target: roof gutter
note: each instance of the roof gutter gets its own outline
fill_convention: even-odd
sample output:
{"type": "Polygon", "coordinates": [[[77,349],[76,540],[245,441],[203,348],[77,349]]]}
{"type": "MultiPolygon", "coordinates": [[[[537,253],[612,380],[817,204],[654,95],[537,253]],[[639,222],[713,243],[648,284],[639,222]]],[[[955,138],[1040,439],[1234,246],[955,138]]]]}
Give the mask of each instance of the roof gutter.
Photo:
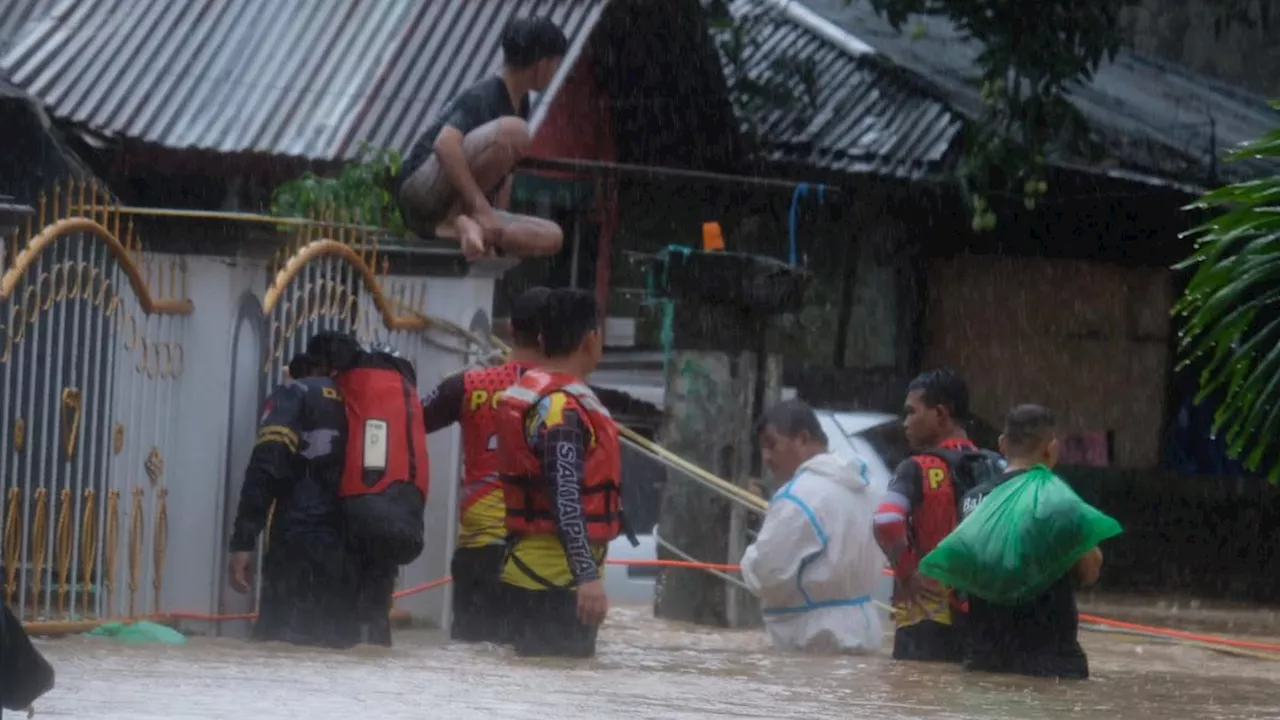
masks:
{"type": "Polygon", "coordinates": [[[875,55],[875,49],[846,30],[819,15],[797,0],[764,0],[772,5],[788,18],[853,56],[875,55]]]}

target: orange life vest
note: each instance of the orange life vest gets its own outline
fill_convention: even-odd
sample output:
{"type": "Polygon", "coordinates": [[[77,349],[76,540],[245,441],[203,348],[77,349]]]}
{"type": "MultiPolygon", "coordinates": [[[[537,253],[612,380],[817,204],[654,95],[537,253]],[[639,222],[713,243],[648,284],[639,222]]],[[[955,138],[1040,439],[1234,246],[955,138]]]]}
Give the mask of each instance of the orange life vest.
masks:
{"type": "Polygon", "coordinates": [[[502,491],[502,484],[499,478],[498,429],[497,424],[499,400],[503,392],[517,381],[528,367],[523,363],[509,362],[499,366],[466,371],[463,376],[464,396],[460,419],[463,454],[463,470],[459,509],[461,515],[489,495],[502,491]]]}
{"type": "Polygon", "coordinates": [[[584,518],[589,542],[608,543],[620,535],[623,530],[621,507],[621,458],[617,427],[607,410],[591,390],[580,379],[531,368],[519,381],[504,392],[499,402],[498,436],[502,450],[500,465],[506,508],[506,530],[514,536],[556,533],[550,498],[540,461],[530,447],[526,435],[526,425],[535,406],[544,398],[556,392],[562,392],[569,396],[574,410],[579,411],[588,425],[591,436],[586,449],[585,470],[581,488],[584,518]]]}

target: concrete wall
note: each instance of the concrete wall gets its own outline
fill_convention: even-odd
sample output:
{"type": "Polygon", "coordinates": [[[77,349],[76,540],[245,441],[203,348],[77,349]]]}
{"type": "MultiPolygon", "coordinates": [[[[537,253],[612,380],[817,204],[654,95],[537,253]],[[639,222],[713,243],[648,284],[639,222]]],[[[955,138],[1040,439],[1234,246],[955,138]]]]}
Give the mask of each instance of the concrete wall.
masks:
{"type": "Polygon", "coordinates": [[[980,256],[966,256],[929,261],[924,367],[950,365],[965,375],[970,385],[973,411],[997,426],[1007,411],[1017,403],[1036,402],[1054,409],[1065,432],[1114,431],[1115,464],[1125,467],[1154,467],[1159,461],[1169,365],[1169,311],[1173,302],[1171,273],[1163,269],[1126,269],[1101,263],[980,256]]]}

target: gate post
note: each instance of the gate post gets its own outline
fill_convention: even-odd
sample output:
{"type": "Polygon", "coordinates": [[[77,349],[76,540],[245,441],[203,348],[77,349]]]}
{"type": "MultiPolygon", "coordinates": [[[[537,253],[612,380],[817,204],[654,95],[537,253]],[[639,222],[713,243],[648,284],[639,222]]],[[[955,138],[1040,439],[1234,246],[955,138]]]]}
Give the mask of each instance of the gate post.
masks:
{"type": "MultiPolygon", "coordinates": [[[[667,364],[664,414],[660,435],[664,448],[744,488],[750,476],[758,476],[760,458],[753,426],[760,413],[780,398],[782,369],[771,317],[792,310],[802,300],[805,274],[769,258],[726,252],[684,252],[665,256],[665,291],[681,304],[673,319],[673,351],[667,364]]],[[[737,564],[746,546],[746,512],[702,488],[679,478],[665,483],[658,534],[676,548],[701,562],[737,564]]],[[[659,617],[716,626],[756,626],[761,622],[757,602],[745,592],[699,570],[668,568],[661,574],[654,611],[659,617]]],[[[660,547],[661,558],[683,559],[660,547]]]]}

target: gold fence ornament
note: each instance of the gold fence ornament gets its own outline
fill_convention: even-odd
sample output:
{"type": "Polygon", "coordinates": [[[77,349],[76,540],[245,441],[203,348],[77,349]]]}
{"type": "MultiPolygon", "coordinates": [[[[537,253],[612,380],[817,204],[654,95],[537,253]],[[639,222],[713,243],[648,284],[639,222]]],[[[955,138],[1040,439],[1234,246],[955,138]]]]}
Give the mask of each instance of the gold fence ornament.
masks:
{"type": "Polygon", "coordinates": [[[106,525],[104,535],[104,565],[101,583],[105,589],[106,604],[105,609],[106,616],[110,618],[113,607],[114,594],[119,542],[119,508],[120,490],[113,489],[108,492],[105,517],[106,525]]]}
{"type": "Polygon", "coordinates": [[[44,583],[44,571],[46,558],[48,526],[48,499],[46,489],[40,488],[35,491],[35,508],[32,537],[33,574],[31,584],[31,600],[33,608],[38,612],[41,585],[44,583]]]}
{"type": "Polygon", "coordinates": [[[164,469],[164,461],[160,450],[154,446],[150,449],[144,464],[146,474],[153,487],[163,475],[164,469]]]}
{"type": "Polygon", "coordinates": [[[135,487],[133,491],[133,500],[131,510],[131,524],[129,542],[129,574],[128,589],[129,593],[127,617],[132,618],[136,617],[136,596],[139,583],[139,574],[141,570],[141,560],[144,529],[144,503],[143,499],[144,491],[141,487],[135,487]]]}
{"type": "Polygon", "coordinates": [[[61,397],[61,403],[63,443],[65,454],[65,460],[69,462],[74,459],[77,447],[78,434],[82,415],[82,394],[78,388],[68,387],[62,390],[61,397]]]}
{"type": "Polygon", "coordinates": [[[114,422],[112,433],[112,454],[118,456],[123,450],[125,439],[125,427],[120,421],[114,422]]]}
{"type": "Polygon", "coordinates": [[[90,590],[93,585],[94,574],[97,552],[96,521],[97,523],[95,493],[93,489],[84,489],[83,494],[80,542],[80,555],[82,616],[86,618],[90,616],[91,603],[90,598],[90,590]]]}
{"type": "Polygon", "coordinates": [[[6,606],[12,606],[14,595],[17,589],[17,574],[21,549],[23,528],[21,510],[21,494],[17,488],[11,488],[7,494],[7,507],[3,543],[3,549],[5,565],[5,583],[4,587],[5,601],[6,606]]]}
{"type": "Polygon", "coordinates": [[[25,419],[18,417],[15,421],[12,433],[12,445],[15,453],[21,453],[25,446],[26,432],[26,424],[25,419]]]}
{"type": "MultiPolygon", "coordinates": [[[[123,238],[119,228],[119,207],[111,207],[103,203],[99,214],[97,196],[92,199],[90,217],[71,212],[71,190],[69,185],[66,193],[68,202],[64,204],[60,199],[64,192],[60,184],[53,187],[53,212],[51,217],[45,195],[41,193],[38,204],[38,223],[40,230],[34,235],[27,231],[24,246],[14,257],[10,266],[0,278],[0,300],[11,299],[20,281],[43,252],[66,235],[81,234],[96,237],[105,245],[129,281],[144,313],[148,315],[190,315],[195,308],[189,299],[160,299],[164,294],[162,287],[152,291],[143,276],[141,244],[134,235],[131,219],[127,222],[123,238]],[[112,219],[116,220],[114,233],[111,227],[112,219]]],[[[179,270],[185,277],[185,264],[179,270]]],[[[171,279],[171,286],[178,282],[171,279]]]]}
{"type": "Polygon", "coordinates": [[[58,584],[57,591],[56,611],[59,618],[64,617],[67,609],[66,601],[70,588],[71,567],[73,544],[72,492],[68,489],[60,490],[59,508],[55,538],[55,558],[58,584]]]}
{"type": "Polygon", "coordinates": [[[167,553],[168,528],[167,505],[167,487],[161,486],[157,492],[157,507],[154,531],[153,564],[153,587],[155,592],[154,601],[154,611],[159,612],[162,600],[164,570],[164,566],[167,553]]]}

